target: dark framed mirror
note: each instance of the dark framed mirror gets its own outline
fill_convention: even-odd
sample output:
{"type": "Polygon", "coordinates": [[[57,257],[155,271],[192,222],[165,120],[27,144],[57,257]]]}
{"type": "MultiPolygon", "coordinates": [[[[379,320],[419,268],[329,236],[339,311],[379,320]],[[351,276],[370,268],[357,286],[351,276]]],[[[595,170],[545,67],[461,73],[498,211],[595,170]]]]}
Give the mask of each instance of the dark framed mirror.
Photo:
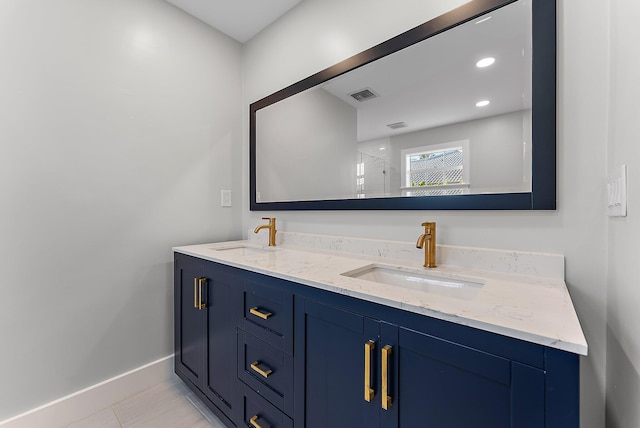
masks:
{"type": "Polygon", "coordinates": [[[252,211],[282,210],[554,210],[556,206],[556,0],[474,0],[277,92],[250,105],[250,207],[252,211]]]}

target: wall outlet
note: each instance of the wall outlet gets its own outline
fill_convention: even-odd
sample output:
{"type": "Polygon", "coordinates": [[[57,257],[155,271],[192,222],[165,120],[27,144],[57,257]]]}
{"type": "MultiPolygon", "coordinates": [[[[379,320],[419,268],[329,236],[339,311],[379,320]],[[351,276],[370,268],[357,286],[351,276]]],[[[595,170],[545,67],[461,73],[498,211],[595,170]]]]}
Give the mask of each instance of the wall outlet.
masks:
{"type": "Polygon", "coordinates": [[[221,190],[221,206],[224,207],[231,207],[232,205],[231,190],[221,190]]]}
{"type": "Polygon", "coordinates": [[[627,185],[626,181],[626,165],[622,165],[617,171],[609,175],[607,179],[608,214],[609,217],[626,217],[627,213],[627,200],[626,189],[627,185]]]}

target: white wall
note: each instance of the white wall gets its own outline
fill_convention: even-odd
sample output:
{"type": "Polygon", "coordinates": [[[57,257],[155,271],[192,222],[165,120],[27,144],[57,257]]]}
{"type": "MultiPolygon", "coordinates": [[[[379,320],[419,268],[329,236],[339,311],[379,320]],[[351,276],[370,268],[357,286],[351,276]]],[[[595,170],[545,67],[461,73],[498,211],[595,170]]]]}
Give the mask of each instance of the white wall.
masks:
{"type": "Polygon", "coordinates": [[[607,427],[614,428],[639,427],[640,423],[640,321],[640,269],[639,260],[640,220],[638,216],[640,208],[640,109],[638,101],[640,97],[640,61],[637,44],[640,39],[640,30],[637,23],[640,16],[640,3],[621,0],[611,0],[611,29],[610,122],[608,154],[608,165],[611,172],[626,163],[628,170],[628,216],[624,218],[613,218],[608,221],[608,289],[607,382],[607,427]]]}
{"type": "Polygon", "coordinates": [[[240,237],[241,168],[241,45],[160,0],[3,0],[0,4],[0,243],[0,348],[0,420],[40,405],[172,353],[172,246],[240,237]],[[220,208],[220,192],[220,188],[235,190],[234,208],[220,208]]]}
{"type": "MultiPolygon", "coordinates": [[[[581,360],[581,410],[583,427],[599,428],[604,425],[606,326],[607,237],[603,183],[607,133],[608,65],[606,60],[608,53],[608,23],[609,5],[605,2],[585,2],[581,0],[558,0],[559,23],[558,122],[558,210],[551,212],[444,212],[440,211],[368,212],[250,212],[245,209],[244,230],[255,227],[263,215],[277,215],[280,230],[412,241],[420,234],[420,223],[429,219],[439,222],[438,242],[448,244],[562,253],[566,258],[566,281],[579,315],[590,347],[589,356],[581,360]]],[[[383,0],[307,0],[245,45],[243,54],[244,60],[245,109],[252,102],[433,17],[463,1],[426,2],[421,0],[398,0],[392,4],[383,0]]],[[[248,177],[247,164],[248,152],[245,147],[245,177],[248,177]]]]}

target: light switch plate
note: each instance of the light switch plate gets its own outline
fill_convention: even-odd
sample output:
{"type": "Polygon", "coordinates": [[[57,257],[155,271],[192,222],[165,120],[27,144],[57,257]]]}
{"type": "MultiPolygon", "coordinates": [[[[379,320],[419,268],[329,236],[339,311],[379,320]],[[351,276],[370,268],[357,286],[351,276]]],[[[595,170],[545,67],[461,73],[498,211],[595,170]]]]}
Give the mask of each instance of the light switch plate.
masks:
{"type": "Polygon", "coordinates": [[[221,190],[221,206],[224,207],[232,207],[231,191],[232,190],[221,190]]]}
{"type": "Polygon", "coordinates": [[[626,217],[627,213],[626,178],[626,165],[622,165],[618,170],[608,176],[607,183],[608,211],[608,217],[626,217]]]}

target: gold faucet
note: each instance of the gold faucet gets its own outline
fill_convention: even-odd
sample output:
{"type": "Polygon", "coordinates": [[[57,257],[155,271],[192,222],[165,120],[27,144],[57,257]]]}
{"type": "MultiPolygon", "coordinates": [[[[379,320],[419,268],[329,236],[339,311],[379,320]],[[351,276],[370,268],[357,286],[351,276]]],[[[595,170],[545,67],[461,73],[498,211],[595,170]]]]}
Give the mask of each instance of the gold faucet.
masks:
{"type": "Polygon", "coordinates": [[[269,220],[269,223],[266,225],[261,225],[255,228],[254,233],[258,233],[260,230],[265,229],[269,229],[269,246],[276,246],[276,218],[272,218],[264,217],[261,219],[265,220],[269,220]]]}
{"type": "Polygon", "coordinates": [[[425,248],[425,260],[424,267],[429,268],[433,268],[437,267],[436,260],[436,222],[426,222],[421,225],[425,227],[425,233],[419,236],[416,245],[417,248],[425,248]]]}

